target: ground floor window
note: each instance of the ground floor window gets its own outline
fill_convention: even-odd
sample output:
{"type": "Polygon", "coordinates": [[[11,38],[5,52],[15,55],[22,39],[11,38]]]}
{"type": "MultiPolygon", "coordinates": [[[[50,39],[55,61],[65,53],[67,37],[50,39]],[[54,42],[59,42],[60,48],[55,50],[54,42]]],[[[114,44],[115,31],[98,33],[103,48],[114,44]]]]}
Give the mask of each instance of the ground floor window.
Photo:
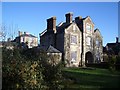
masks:
{"type": "Polygon", "coordinates": [[[77,51],[72,51],[71,54],[71,62],[75,62],[77,59],[77,51]]]}

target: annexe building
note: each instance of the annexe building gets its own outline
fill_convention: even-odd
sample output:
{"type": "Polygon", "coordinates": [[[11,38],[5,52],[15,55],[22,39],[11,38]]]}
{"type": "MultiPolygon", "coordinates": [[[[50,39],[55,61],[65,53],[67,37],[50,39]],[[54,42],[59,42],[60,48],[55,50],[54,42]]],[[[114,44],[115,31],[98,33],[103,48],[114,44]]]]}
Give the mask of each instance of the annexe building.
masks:
{"type": "Polygon", "coordinates": [[[28,48],[32,48],[38,46],[38,38],[35,36],[26,32],[22,33],[24,32],[18,31],[18,35],[15,39],[14,41],[19,44],[21,43],[26,44],[27,44],[28,48]]]}

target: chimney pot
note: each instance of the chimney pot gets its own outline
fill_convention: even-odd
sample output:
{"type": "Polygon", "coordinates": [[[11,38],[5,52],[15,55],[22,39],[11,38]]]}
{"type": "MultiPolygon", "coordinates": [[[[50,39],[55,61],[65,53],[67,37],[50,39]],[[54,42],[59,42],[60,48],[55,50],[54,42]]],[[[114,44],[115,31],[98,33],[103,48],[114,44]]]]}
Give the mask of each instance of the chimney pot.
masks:
{"type": "Polygon", "coordinates": [[[27,34],[25,31],[24,34],[27,34]]]}
{"type": "Polygon", "coordinates": [[[18,35],[21,36],[22,34],[22,32],[20,31],[18,31],[18,35]]]}

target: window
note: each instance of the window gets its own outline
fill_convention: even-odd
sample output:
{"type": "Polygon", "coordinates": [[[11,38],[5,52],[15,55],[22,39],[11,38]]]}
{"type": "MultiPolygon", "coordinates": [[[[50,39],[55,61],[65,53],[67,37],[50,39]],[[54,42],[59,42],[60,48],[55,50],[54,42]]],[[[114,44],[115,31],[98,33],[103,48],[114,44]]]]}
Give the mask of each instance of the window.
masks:
{"type": "Polygon", "coordinates": [[[91,45],[91,38],[89,37],[86,38],[86,43],[87,45],[91,45]]]}
{"type": "Polygon", "coordinates": [[[25,38],[21,37],[21,41],[19,42],[24,42],[23,38],[24,39],[25,38]]]}
{"type": "Polygon", "coordinates": [[[90,30],[88,31],[92,30],[92,28],[91,24],[88,24],[87,22],[86,26],[86,30],[90,30]]]}
{"type": "Polygon", "coordinates": [[[72,51],[71,54],[71,61],[74,62],[76,61],[77,57],[77,51],[72,51]]]}
{"type": "Polygon", "coordinates": [[[99,46],[99,42],[100,41],[96,40],[96,46],[100,47],[99,46]]]}
{"type": "Polygon", "coordinates": [[[29,38],[29,42],[32,42],[32,38],[29,38]]]}
{"type": "Polygon", "coordinates": [[[75,35],[71,35],[71,43],[77,44],[77,36],[75,35]]]}

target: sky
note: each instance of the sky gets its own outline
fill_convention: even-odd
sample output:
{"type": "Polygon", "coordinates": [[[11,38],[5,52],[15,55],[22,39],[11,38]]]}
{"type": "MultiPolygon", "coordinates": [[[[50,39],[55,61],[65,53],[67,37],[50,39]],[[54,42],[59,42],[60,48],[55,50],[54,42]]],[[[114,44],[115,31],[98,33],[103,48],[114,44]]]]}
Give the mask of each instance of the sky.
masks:
{"type": "Polygon", "coordinates": [[[57,20],[57,24],[58,24],[63,21],[65,22],[65,14],[69,12],[73,12],[73,19],[78,16],[82,16],[83,18],[87,16],[90,16],[92,20],[95,25],[95,27],[94,29],[98,28],[100,31],[103,37],[103,44],[105,47],[106,43],[115,42],[116,38],[118,35],[118,3],[116,2],[15,2],[3,2],[2,5],[2,23],[7,26],[9,30],[8,32],[13,32],[14,30],[14,36],[17,36],[18,34],[17,32],[18,30],[28,32],[38,37],[39,40],[39,33],[46,29],[47,25],[47,23],[46,19],[47,19],[53,16],[56,16],[57,20]]]}

